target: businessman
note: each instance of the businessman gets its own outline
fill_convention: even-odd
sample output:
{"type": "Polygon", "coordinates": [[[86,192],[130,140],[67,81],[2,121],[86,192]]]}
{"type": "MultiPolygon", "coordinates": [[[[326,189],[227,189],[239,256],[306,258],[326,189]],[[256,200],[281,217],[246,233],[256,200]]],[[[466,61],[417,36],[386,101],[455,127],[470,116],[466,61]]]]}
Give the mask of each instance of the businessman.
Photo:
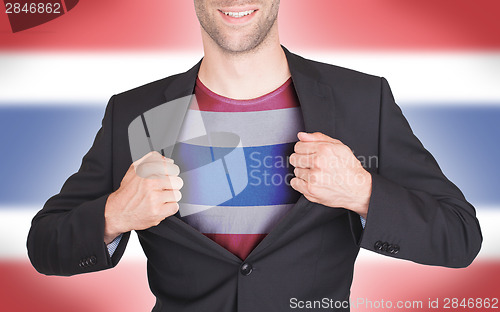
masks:
{"type": "Polygon", "coordinates": [[[424,264],[458,267],[469,266],[479,251],[482,239],[474,208],[468,203],[458,188],[444,176],[435,160],[414,135],[393,98],[387,81],[382,78],[304,59],[280,45],[277,20],[280,0],[259,1],[195,0],[194,5],[200,23],[204,50],[204,58],[187,72],[160,80],[114,96],[109,101],[101,128],[79,171],[67,180],[60,193],[51,198],[33,220],[27,243],[30,260],[39,272],[51,275],[73,275],[115,267],[123,254],[131,231],[136,230],[148,261],[149,286],[157,299],[154,311],[293,311],[292,300],[330,300],[329,310],[347,310],[354,263],[360,247],[379,253],[424,264]],[[227,142],[194,140],[202,122],[207,133],[231,133],[240,139],[229,150],[242,150],[246,170],[244,174],[229,163],[227,142]],[[165,133],[175,133],[177,143],[172,153],[162,154],[162,146],[155,146],[152,121],[154,116],[165,128],[165,133]],[[131,132],[137,120],[144,128],[143,141],[148,140],[152,151],[136,154],[131,132]],[[196,167],[202,157],[223,165],[221,177],[208,176],[196,167]],[[151,114],[166,103],[175,103],[175,109],[184,112],[181,125],[169,114],[151,114]],[[245,189],[236,189],[234,181],[243,178],[245,189]],[[224,191],[231,198],[220,202],[224,191]],[[363,161],[376,158],[376,163],[363,161]]]}

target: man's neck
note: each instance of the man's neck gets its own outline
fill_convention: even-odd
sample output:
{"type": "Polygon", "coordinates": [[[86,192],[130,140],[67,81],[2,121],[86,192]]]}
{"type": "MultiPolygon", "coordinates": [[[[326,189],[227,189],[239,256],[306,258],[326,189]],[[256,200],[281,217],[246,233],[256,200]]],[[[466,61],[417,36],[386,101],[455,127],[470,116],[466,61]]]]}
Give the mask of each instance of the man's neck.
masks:
{"type": "Polygon", "coordinates": [[[213,92],[226,97],[234,99],[253,99],[271,92],[276,89],[289,79],[290,73],[286,57],[277,37],[268,38],[257,48],[250,52],[237,54],[225,51],[208,40],[204,40],[204,48],[205,54],[198,75],[203,84],[213,92]]]}

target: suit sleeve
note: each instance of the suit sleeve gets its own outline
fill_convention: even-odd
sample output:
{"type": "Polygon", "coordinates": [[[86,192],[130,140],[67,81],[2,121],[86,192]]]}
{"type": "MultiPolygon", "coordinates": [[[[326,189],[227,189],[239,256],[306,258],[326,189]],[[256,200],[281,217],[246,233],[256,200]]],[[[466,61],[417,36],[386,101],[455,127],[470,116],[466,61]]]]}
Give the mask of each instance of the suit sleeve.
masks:
{"type": "Polygon", "coordinates": [[[50,198],[32,220],[27,242],[28,255],[32,264],[38,272],[49,275],[71,275],[106,269],[115,266],[123,254],[130,233],[124,234],[119,244],[111,259],[104,242],[104,209],[109,194],[113,191],[112,164],[112,136],[113,96],[108,103],[101,128],[98,132],[91,148],[84,157],[78,172],[72,175],[64,184],[59,194],[50,198]]]}
{"type": "Polygon", "coordinates": [[[479,252],[482,241],[481,230],[472,205],[468,203],[459,189],[445,177],[432,155],[426,150],[415,136],[400,109],[395,103],[387,81],[382,77],[381,84],[381,108],[380,112],[378,170],[372,173],[372,191],[366,223],[359,242],[361,247],[383,254],[424,264],[452,267],[467,267],[479,252]]]}

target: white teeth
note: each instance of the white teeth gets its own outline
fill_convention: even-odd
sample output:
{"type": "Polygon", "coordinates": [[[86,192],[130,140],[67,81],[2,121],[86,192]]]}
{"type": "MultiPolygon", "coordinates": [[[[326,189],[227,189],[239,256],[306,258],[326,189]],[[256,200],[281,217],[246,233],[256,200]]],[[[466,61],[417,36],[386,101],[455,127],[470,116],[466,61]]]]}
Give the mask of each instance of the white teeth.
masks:
{"type": "Polygon", "coordinates": [[[236,18],[240,18],[251,14],[256,11],[254,10],[247,10],[249,11],[237,12],[223,12],[225,15],[230,16],[236,18]]]}

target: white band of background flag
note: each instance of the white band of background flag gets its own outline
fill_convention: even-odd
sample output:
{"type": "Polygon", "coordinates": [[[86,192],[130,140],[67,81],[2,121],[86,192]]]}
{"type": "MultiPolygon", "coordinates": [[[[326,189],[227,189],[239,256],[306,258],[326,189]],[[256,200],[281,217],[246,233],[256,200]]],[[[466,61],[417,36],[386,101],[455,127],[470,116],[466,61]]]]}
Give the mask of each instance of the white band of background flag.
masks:
{"type": "MultiPolygon", "coordinates": [[[[16,103],[33,106],[105,105],[110,95],[134,88],[140,85],[182,72],[199,61],[202,54],[191,52],[182,53],[168,52],[162,53],[125,53],[121,52],[93,54],[85,53],[29,53],[28,52],[0,52],[0,105],[12,105],[16,103]],[[109,75],[95,75],[96,71],[113,74],[111,80],[109,75]],[[43,80],[51,84],[39,83],[43,80]],[[28,85],[30,92],[25,92],[28,85]]],[[[456,105],[468,105],[479,102],[483,105],[498,105],[500,98],[498,83],[500,79],[500,51],[478,52],[393,52],[361,52],[301,51],[302,56],[319,61],[353,69],[387,78],[398,104],[407,105],[456,105]]]]}
{"type": "Polygon", "coordinates": [[[172,157],[173,150],[178,143],[209,147],[220,147],[224,149],[205,149],[199,153],[211,153],[206,155],[195,155],[201,159],[211,159],[193,169],[182,172],[178,175],[184,180],[183,195],[196,193],[196,196],[187,196],[192,200],[187,205],[180,205],[179,213],[182,217],[206,210],[219,205],[233,198],[243,191],[248,184],[248,177],[245,157],[241,140],[238,135],[228,132],[210,132],[205,128],[201,112],[198,108],[196,97],[192,95],[162,104],[145,112],[132,121],[128,128],[130,151],[134,162],[152,151],[156,151],[168,158],[172,157]],[[189,118],[186,118],[186,110],[189,106],[196,109],[190,109],[189,118]]]}

